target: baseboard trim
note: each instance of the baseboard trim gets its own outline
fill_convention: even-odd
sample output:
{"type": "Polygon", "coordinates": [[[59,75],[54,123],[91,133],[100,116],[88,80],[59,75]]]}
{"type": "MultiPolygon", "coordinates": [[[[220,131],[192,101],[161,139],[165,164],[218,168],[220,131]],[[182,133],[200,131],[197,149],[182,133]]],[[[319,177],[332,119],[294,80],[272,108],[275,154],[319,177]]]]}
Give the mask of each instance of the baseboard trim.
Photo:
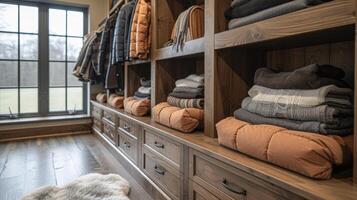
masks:
{"type": "Polygon", "coordinates": [[[88,134],[92,134],[92,132],[90,131],[79,131],[75,132],[70,132],[54,134],[39,135],[35,135],[23,137],[12,138],[0,139],[0,142],[8,142],[17,141],[33,139],[41,138],[56,137],[64,136],[75,135],[88,134]]]}

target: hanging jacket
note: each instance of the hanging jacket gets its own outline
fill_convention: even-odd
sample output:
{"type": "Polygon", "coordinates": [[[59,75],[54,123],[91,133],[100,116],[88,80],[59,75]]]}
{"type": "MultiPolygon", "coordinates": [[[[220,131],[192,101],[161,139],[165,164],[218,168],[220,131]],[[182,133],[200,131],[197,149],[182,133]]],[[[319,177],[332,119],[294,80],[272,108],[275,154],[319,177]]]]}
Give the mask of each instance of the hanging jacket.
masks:
{"type": "Polygon", "coordinates": [[[118,64],[119,62],[123,62],[127,60],[128,60],[128,47],[127,45],[130,31],[130,27],[132,15],[135,5],[135,1],[131,1],[123,6],[120,10],[117,17],[115,26],[113,43],[112,54],[111,64],[118,64]]]}

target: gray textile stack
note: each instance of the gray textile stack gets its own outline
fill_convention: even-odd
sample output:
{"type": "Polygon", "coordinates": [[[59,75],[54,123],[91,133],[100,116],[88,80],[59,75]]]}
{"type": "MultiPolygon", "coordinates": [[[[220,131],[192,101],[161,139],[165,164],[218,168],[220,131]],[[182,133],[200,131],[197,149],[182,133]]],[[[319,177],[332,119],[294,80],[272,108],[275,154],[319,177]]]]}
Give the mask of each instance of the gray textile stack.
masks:
{"type": "Polygon", "coordinates": [[[144,99],[151,99],[151,81],[149,80],[144,79],[146,78],[141,78],[140,81],[141,88],[140,86],[136,92],[135,91],[134,98],[139,100],[144,99]]]}
{"type": "Polygon", "coordinates": [[[249,96],[244,99],[242,103],[241,108],[235,111],[234,116],[239,119],[254,124],[269,124],[284,127],[293,130],[318,133],[328,135],[348,135],[353,133],[353,90],[346,85],[342,80],[344,73],[341,69],[330,65],[323,65],[313,64],[301,68],[291,72],[274,72],[267,68],[261,68],[256,71],[254,82],[256,84],[248,92],[249,96]],[[345,87],[337,87],[336,84],[338,84],[345,87]]]}

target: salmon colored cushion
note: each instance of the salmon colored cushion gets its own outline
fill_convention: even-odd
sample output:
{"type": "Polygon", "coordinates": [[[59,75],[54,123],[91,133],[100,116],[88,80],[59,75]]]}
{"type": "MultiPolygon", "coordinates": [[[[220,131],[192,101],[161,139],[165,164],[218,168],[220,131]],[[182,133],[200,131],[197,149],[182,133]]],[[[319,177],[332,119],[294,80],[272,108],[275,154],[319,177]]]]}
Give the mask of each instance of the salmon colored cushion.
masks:
{"type": "Polygon", "coordinates": [[[203,118],[204,114],[202,109],[192,108],[180,108],[173,106],[170,105],[166,102],[158,104],[154,108],[153,106],[152,115],[153,119],[157,122],[171,128],[187,133],[192,132],[198,128],[203,122],[203,118]]]}
{"type": "Polygon", "coordinates": [[[105,92],[100,92],[102,93],[98,93],[96,96],[96,100],[101,103],[106,103],[107,101],[107,96],[105,92]]]}
{"type": "Polygon", "coordinates": [[[227,147],[241,152],[251,156],[274,164],[312,178],[319,179],[330,179],[333,168],[333,165],[342,165],[346,161],[350,160],[351,154],[348,149],[344,139],[336,136],[328,136],[312,133],[288,130],[284,128],[276,126],[261,124],[263,125],[252,125],[246,122],[230,117],[229,117],[219,122],[216,126],[218,135],[218,140],[220,144],[227,147]]]}
{"type": "Polygon", "coordinates": [[[148,114],[149,114],[150,111],[151,103],[149,99],[144,99],[138,100],[132,97],[129,97],[124,100],[124,110],[129,113],[135,116],[144,116],[148,114]]]}
{"type": "Polygon", "coordinates": [[[123,105],[124,97],[122,96],[120,96],[116,94],[111,94],[108,99],[108,104],[113,107],[118,108],[118,109],[123,108],[124,104],[123,105]]]}

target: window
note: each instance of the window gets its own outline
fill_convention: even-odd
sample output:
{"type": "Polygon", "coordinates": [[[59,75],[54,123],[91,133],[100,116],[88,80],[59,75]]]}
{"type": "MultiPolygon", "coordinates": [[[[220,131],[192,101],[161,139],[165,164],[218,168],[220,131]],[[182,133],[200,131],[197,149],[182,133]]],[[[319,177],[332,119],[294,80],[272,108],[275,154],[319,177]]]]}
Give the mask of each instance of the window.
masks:
{"type": "Polygon", "coordinates": [[[56,115],[72,113],[85,113],[87,106],[86,89],[87,85],[80,82],[71,73],[83,43],[83,38],[87,25],[86,8],[58,6],[41,3],[26,3],[16,4],[6,1],[0,1],[0,118],[9,118],[11,112],[14,116],[23,117],[56,115]]]}

